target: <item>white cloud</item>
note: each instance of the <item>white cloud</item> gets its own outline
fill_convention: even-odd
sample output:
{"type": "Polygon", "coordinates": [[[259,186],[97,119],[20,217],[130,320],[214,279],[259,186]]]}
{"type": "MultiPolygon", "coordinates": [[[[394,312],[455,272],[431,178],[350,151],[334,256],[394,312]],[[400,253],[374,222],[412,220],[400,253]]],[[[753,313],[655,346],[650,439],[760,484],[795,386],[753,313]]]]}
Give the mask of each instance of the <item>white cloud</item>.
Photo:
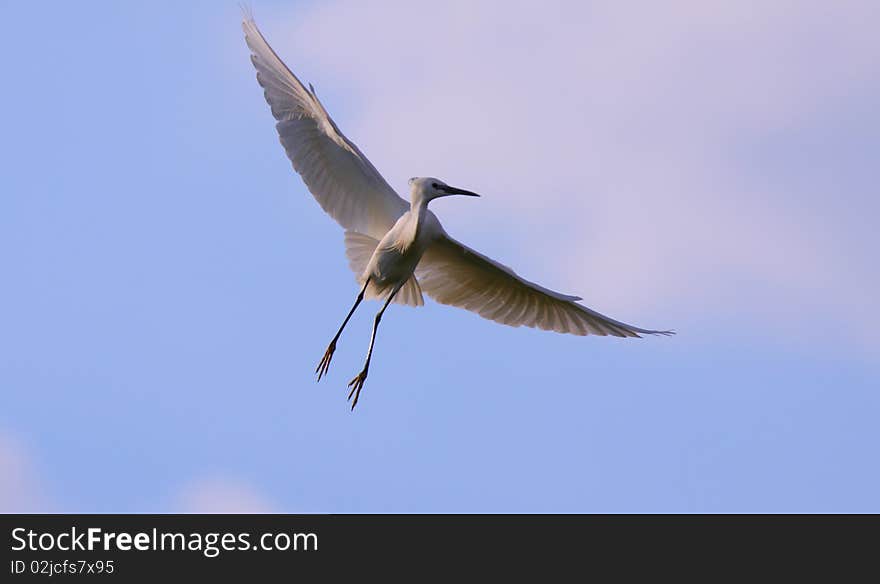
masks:
{"type": "Polygon", "coordinates": [[[454,233],[535,279],[582,296],[603,311],[650,326],[688,326],[678,319],[712,320],[709,314],[747,314],[775,331],[852,334],[876,342],[878,277],[846,221],[878,208],[868,185],[853,193],[791,191],[744,164],[743,155],[775,136],[836,118],[856,101],[876,103],[880,95],[877,73],[880,39],[875,33],[876,5],[871,2],[760,2],[714,3],[696,2],[430,2],[338,0],[262,25],[284,59],[332,100],[328,109],[343,109],[347,115],[337,120],[395,186],[416,174],[436,175],[485,193],[477,208],[472,204],[444,205],[440,212],[454,233]],[[823,206],[835,199],[853,211],[830,225],[823,206]],[[816,321],[834,318],[833,326],[816,327],[816,321]]]}
{"type": "Polygon", "coordinates": [[[204,514],[225,513],[243,514],[254,513],[272,513],[274,507],[253,487],[239,480],[215,477],[199,479],[187,485],[177,494],[175,507],[179,512],[204,514]]]}

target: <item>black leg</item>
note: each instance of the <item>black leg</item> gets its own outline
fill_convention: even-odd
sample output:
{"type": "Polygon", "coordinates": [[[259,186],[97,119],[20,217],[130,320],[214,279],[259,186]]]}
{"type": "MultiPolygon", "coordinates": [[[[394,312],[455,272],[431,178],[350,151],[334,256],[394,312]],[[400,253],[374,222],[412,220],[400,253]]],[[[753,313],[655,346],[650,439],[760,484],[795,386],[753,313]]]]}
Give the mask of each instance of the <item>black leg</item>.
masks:
{"type": "Polygon", "coordinates": [[[380,310],[376,315],[373,326],[371,336],[369,347],[363,370],[348,384],[351,389],[348,398],[350,400],[354,397],[351,408],[353,410],[358,401],[359,395],[362,388],[367,377],[377,331],[380,322],[383,314],[399,290],[398,286],[389,296],[380,310]]]}
{"type": "Polygon", "coordinates": [[[345,327],[353,314],[363,299],[369,281],[369,277],[364,284],[354,304],[334,337],[330,343],[316,370],[318,377],[318,382],[324,374],[325,375],[330,365],[336,347],[336,343],[345,327]]]}

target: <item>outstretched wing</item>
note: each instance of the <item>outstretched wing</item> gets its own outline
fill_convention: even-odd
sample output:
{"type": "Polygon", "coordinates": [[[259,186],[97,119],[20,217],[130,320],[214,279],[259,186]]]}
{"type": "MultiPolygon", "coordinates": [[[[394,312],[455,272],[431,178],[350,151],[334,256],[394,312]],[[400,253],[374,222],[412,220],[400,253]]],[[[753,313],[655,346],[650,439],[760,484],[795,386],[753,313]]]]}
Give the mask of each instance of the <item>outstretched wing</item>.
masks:
{"type": "Polygon", "coordinates": [[[493,321],[512,326],[525,326],[578,335],[611,335],[621,337],[638,337],[642,334],[672,334],[672,332],[641,329],[612,319],[577,303],[579,297],[560,294],[523,279],[510,269],[448,237],[433,242],[425,252],[416,270],[417,277],[423,291],[440,303],[465,308],[493,321]]]}
{"type": "Polygon", "coordinates": [[[282,144],[295,169],[301,176],[312,194],[324,210],[346,229],[357,231],[380,240],[409,206],[391,187],[355,145],[343,135],[318,99],[313,88],[307,89],[275,53],[250,17],[246,17],[242,24],[247,44],[252,53],[251,59],[257,71],[257,80],[264,89],[264,93],[273,115],[278,122],[276,126],[282,144]]]}

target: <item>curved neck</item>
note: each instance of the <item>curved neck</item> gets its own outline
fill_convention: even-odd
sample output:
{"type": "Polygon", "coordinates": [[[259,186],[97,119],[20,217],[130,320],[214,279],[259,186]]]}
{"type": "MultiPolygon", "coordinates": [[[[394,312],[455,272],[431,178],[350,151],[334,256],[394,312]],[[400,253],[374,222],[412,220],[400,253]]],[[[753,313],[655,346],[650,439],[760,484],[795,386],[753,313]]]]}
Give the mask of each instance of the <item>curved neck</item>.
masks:
{"type": "Polygon", "coordinates": [[[428,203],[430,199],[419,189],[411,191],[411,202],[410,204],[411,210],[414,214],[420,209],[426,209],[428,203]]]}
{"type": "Polygon", "coordinates": [[[425,198],[419,193],[413,193],[411,201],[410,213],[416,219],[412,224],[413,231],[411,235],[413,241],[417,238],[425,219],[429,200],[425,198]]]}

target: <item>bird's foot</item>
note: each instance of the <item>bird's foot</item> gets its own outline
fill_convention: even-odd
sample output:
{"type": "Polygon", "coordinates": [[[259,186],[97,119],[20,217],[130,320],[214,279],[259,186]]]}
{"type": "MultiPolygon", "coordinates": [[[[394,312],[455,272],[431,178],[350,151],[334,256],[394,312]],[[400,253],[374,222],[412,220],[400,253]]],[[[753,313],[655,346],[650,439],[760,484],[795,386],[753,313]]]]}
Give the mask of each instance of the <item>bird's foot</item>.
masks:
{"type": "Polygon", "coordinates": [[[367,377],[368,371],[365,367],[355,378],[350,381],[348,385],[351,389],[347,399],[351,401],[353,396],[354,398],[351,407],[352,411],[358,402],[359,395],[362,388],[367,377]]]}
{"type": "Polygon", "coordinates": [[[334,353],[336,348],[336,344],[333,340],[328,347],[317,368],[316,367],[317,381],[319,381],[326,374],[328,370],[334,353]]]}

